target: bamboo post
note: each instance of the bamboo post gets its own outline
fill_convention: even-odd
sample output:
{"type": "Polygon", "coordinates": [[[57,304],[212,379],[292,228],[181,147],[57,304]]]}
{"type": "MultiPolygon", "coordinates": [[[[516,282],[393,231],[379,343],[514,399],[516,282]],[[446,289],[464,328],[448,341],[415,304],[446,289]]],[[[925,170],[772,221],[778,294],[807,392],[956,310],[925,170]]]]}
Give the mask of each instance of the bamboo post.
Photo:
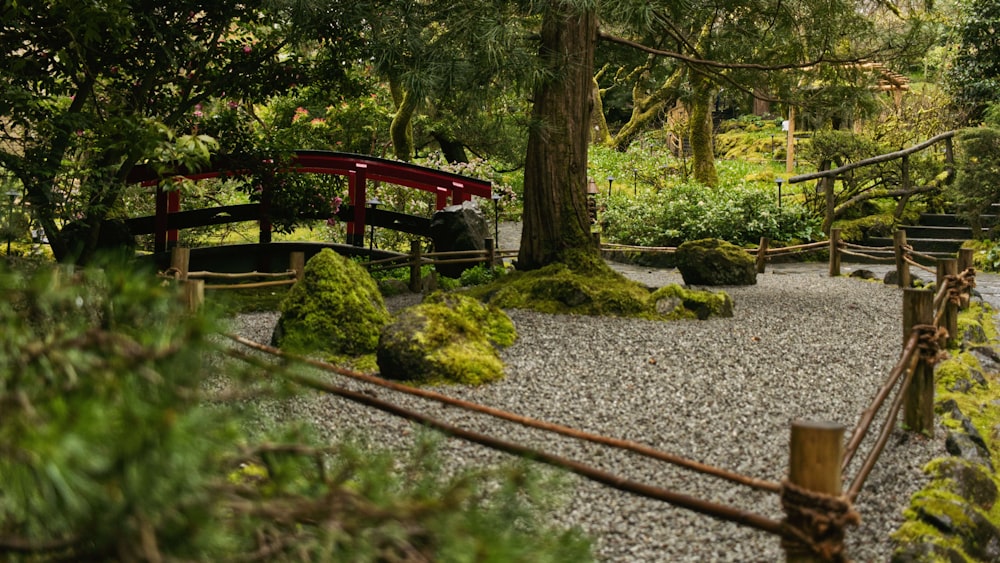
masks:
{"type": "Polygon", "coordinates": [[[893,242],[898,283],[899,288],[907,288],[911,286],[911,280],[909,266],[905,259],[906,232],[901,229],[894,232],[894,242],[893,242]]]}
{"type": "MultiPolygon", "coordinates": [[[[794,487],[825,496],[840,497],[842,493],[841,462],[843,455],[843,444],[844,426],[835,423],[796,420],[791,424],[790,455],[788,482],[794,487]]],[[[843,550],[843,528],[816,529],[810,530],[801,513],[786,503],[785,510],[787,523],[814,536],[813,541],[822,540],[825,546],[838,545],[843,550]],[[824,537],[814,537],[820,534],[824,537]]],[[[828,561],[804,545],[787,539],[781,543],[788,563],[810,563],[828,561]]]]}
{"type": "Polygon", "coordinates": [[[190,312],[196,312],[203,306],[204,300],[205,281],[201,279],[186,279],[181,282],[183,291],[182,298],[187,307],[190,312]]]}
{"type": "Polygon", "coordinates": [[[829,240],[829,277],[837,277],[841,275],[841,258],[840,249],[841,229],[835,228],[831,230],[829,240]]]}
{"type": "MultiPolygon", "coordinates": [[[[932,434],[934,413],[933,408],[934,392],[933,367],[923,359],[918,359],[914,369],[911,382],[906,390],[904,400],[904,426],[914,432],[932,434]]],[[[904,345],[909,339],[915,325],[930,325],[934,319],[933,303],[934,295],[931,291],[909,288],[904,288],[903,315],[903,339],[904,345]]]]}
{"type": "Polygon", "coordinates": [[[295,272],[295,276],[296,280],[303,280],[305,261],[304,252],[292,252],[289,256],[289,269],[295,272]]]}
{"type": "MultiPolygon", "coordinates": [[[[942,325],[948,332],[947,340],[950,342],[954,340],[958,332],[957,322],[958,314],[958,308],[950,299],[946,299],[942,305],[946,310],[942,319],[942,325]]],[[[958,264],[957,259],[952,258],[950,259],[942,259],[937,262],[937,287],[940,289],[946,282],[946,277],[957,275],[958,271],[958,264]]]]}
{"type": "Polygon", "coordinates": [[[769,245],[769,237],[761,237],[756,257],[756,273],[765,273],[766,255],[769,245]]]}
{"type": "Polygon", "coordinates": [[[421,254],[420,241],[414,240],[410,242],[410,276],[409,287],[410,291],[415,293],[420,292],[422,288],[421,277],[421,254]]]}
{"type": "Polygon", "coordinates": [[[178,273],[178,279],[183,280],[187,280],[188,278],[190,259],[190,248],[176,246],[171,251],[171,268],[176,270],[178,273]]]}
{"type": "Polygon", "coordinates": [[[488,267],[492,269],[496,263],[496,253],[495,242],[493,238],[485,238],[484,242],[486,254],[486,258],[488,267]]]}
{"type": "Polygon", "coordinates": [[[970,268],[972,268],[974,263],[974,249],[968,248],[960,248],[958,254],[958,261],[957,263],[959,272],[963,272],[970,268]]]}

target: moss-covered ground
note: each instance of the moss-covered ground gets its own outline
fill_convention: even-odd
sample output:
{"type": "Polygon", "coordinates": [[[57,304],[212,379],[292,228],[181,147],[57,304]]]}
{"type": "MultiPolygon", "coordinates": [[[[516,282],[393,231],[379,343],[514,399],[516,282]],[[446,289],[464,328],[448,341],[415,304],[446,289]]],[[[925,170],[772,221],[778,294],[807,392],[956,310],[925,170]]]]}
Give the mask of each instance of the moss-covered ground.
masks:
{"type": "MultiPolygon", "coordinates": [[[[1000,502],[995,502],[996,489],[1000,489],[1000,474],[981,464],[950,456],[932,460],[924,469],[931,477],[931,482],[912,497],[910,508],[905,511],[906,522],[892,535],[898,545],[897,556],[904,552],[924,554],[916,559],[897,558],[893,561],[981,561],[987,549],[982,543],[982,529],[991,525],[1000,529],[1000,502]],[[975,488],[991,490],[986,502],[971,492],[975,488]],[[914,551],[915,544],[925,546],[914,551]]],[[[938,364],[935,370],[935,404],[939,421],[947,428],[956,432],[966,432],[962,418],[967,419],[982,438],[995,465],[1000,461],[1000,374],[983,368],[978,356],[966,350],[952,349],[948,359],[938,364]],[[954,415],[956,406],[961,415],[954,415]]],[[[999,345],[993,310],[984,304],[975,304],[960,314],[958,342],[963,342],[966,335],[975,335],[987,346],[999,345]]]]}

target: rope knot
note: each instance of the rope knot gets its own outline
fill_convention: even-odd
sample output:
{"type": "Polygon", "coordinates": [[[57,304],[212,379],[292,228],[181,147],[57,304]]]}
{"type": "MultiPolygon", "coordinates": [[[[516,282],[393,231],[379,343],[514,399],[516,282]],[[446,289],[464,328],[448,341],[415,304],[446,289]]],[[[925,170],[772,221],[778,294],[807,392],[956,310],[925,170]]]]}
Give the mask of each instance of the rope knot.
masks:
{"type": "Polygon", "coordinates": [[[833,563],[843,563],[848,561],[844,548],[845,528],[849,525],[859,525],[860,517],[847,497],[828,495],[802,488],[786,480],[782,482],[781,501],[786,517],[783,523],[786,533],[782,541],[785,551],[812,555],[833,563]]]}
{"type": "Polygon", "coordinates": [[[941,346],[941,342],[947,341],[948,335],[948,331],[944,328],[929,324],[914,325],[912,329],[917,335],[917,346],[920,357],[930,365],[933,366],[939,361],[948,357],[947,353],[941,346]]]}

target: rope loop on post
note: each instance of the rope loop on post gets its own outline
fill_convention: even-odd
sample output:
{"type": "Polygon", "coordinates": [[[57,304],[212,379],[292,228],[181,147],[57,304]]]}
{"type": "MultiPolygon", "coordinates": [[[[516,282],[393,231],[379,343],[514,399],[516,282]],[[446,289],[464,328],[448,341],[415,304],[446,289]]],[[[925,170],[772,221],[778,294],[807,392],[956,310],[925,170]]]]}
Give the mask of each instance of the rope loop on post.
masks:
{"type": "Polygon", "coordinates": [[[912,329],[917,335],[917,348],[920,358],[932,366],[942,359],[946,359],[948,355],[946,351],[942,349],[940,343],[947,340],[948,336],[948,332],[945,328],[936,326],[931,324],[921,324],[919,325],[914,325],[912,329]]]}
{"type": "Polygon", "coordinates": [[[948,298],[950,302],[963,309],[968,307],[972,289],[976,287],[975,278],[975,268],[969,267],[964,271],[956,275],[952,275],[946,276],[945,281],[948,285],[948,298]]]}
{"type": "Polygon", "coordinates": [[[854,508],[848,497],[827,495],[799,487],[786,480],[782,482],[781,502],[786,515],[783,525],[786,533],[782,540],[782,547],[789,553],[809,554],[834,563],[842,563],[848,561],[844,547],[845,528],[849,525],[857,526],[860,522],[860,515],[854,508]]]}

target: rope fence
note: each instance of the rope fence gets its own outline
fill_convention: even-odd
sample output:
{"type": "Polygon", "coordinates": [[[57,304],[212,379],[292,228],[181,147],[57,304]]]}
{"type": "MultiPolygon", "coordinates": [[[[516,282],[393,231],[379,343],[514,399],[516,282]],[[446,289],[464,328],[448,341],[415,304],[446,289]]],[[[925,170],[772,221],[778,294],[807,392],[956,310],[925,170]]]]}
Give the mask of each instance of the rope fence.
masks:
{"type": "Polygon", "coordinates": [[[780,483],[719,468],[632,441],[595,434],[444,395],[431,390],[407,386],[309,358],[293,355],[233,334],[226,335],[237,345],[227,350],[231,357],[264,367],[267,374],[279,372],[295,383],[323,393],[329,393],[398,416],[460,439],[564,469],[614,489],[649,498],[778,536],[789,560],[824,561],[847,561],[844,549],[845,530],[860,519],[853,505],[886,445],[902,410],[906,428],[917,433],[930,431],[933,424],[933,366],[942,356],[942,346],[951,333],[940,324],[951,310],[968,303],[968,294],[975,285],[974,272],[970,267],[960,274],[943,273],[949,269],[940,267],[939,291],[905,288],[903,317],[904,343],[900,357],[845,443],[843,426],[819,422],[797,421],[792,424],[787,478],[780,483]],[[780,521],[734,506],[706,500],[665,487],[638,482],[565,457],[462,428],[364,392],[353,391],[326,380],[282,369],[295,361],[360,382],[515,423],[533,429],[635,453],[645,457],[778,496],[786,518],[780,521]],[[873,444],[844,493],[841,475],[851,466],[862,443],[871,434],[879,412],[886,413],[873,444]],[[247,348],[274,359],[270,362],[240,349],[247,348]]]}
{"type": "MultiPolygon", "coordinates": [[[[933,430],[933,366],[943,355],[942,350],[957,333],[957,311],[969,304],[976,277],[967,252],[956,259],[941,259],[915,253],[905,243],[905,234],[896,238],[892,247],[868,247],[842,242],[836,229],[828,241],[772,249],[764,238],[758,248],[747,250],[756,255],[758,270],[769,257],[829,250],[831,276],[839,274],[841,255],[875,256],[892,251],[904,293],[903,319],[904,345],[899,358],[845,442],[843,425],[798,420],[792,423],[789,450],[789,467],[786,479],[776,482],[716,467],[630,440],[595,434],[345,369],[319,360],[288,354],[278,349],[228,333],[234,345],[226,351],[233,358],[263,367],[268,374],[280,373],[294,383],[319,392],[328,393],[409,420],[466,441],[561,468],[614,489],[660,501],[718,519],[778,536],[789,561],[847,561],[843,543],[847,527],[857,523],[859,517],[853,506],[902,415],[905,428],[918,434],[933,430]],[[284,369],[293,363],[301,363],[366,384],[511,422],[525,427],[628,452],[765,493],[776,494],[786,517],[780,521],[739,507],[703,499],[669,488],[640,482],[558,455],[463,428],[372,395],[348,389],[332,382],[284,369]],[[935,259],[937,291],[909,288],[909,266],[931,270],[914,259],[935,259]],[[861,445],[870,437],[874,440],[863,459],[855,462],[861,445]],[[842,476],[855,463],[858,468],[846,489],[842,476]]],[[[205,289],[263,287],[292,284],[303,277],[304,254],[292,253],[288,270],[275,273],[252,272],[236,274],[188,271],[188,249],[176,248],[172,256],[171,268],[160,274],[184,284],[184,297],[192,309],[200,307],[205,289]],[[206,285],[207,280],[224,282],[206,285]]],[[[372,270],[409,267],[419,283],[419,269],[426,264],[479,262],[494,264],[513,253],[496,251],[490,243],[485,251],[421,252],[420,244],[413,244],[409,254],[372,261],[365,265],[372,270]]],[[[648,247],[602,245],[603,249],[648,251],[648,247]]],[[[659,247],[652,252],[675,252],[677,248],[659,247]]]]}

